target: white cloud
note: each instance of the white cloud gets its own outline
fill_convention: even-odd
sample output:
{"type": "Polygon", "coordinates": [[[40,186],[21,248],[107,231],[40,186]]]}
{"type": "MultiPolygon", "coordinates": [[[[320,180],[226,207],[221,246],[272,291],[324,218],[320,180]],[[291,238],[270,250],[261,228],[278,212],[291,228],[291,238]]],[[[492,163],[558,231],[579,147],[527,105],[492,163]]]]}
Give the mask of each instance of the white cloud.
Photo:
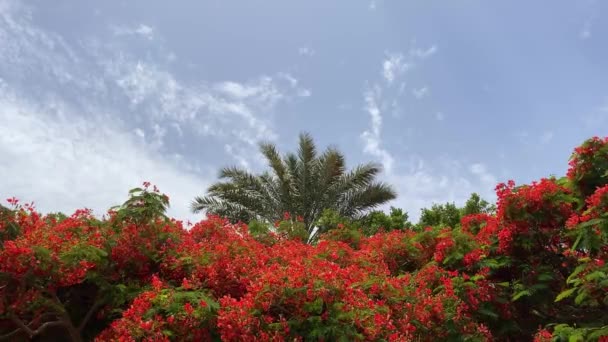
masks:
{"type": "Polygon", "coordinates": [[[483,184],[491,187],[496,185],[497,184],[497,180],[495,176],[489,172],[488,171],[485,165],[481,163],[475,163],[470,166],[470,170],[472,174],[478,177],[479,181],[483,184]]]}
{"type": "MultiPolygon", "coordinates": [[[[382,63],[381,77],[386,82],[377,82],[363,93],[365,104],[364,109],[370,120],[370,125],[361,135],[364,145],[363,152],[378,159],[384,167],[383,180],[395,187],[399,196],[391,205],[406,209],[414,221],[418,219],[421,208],[429,207],[434,203],[455,202],[459,205],[463,205],[473,191],[492,201],[495,197],[493,191],[496,184],[496,177],[481,163],[471,164],[468,168],[463,166],[464,162],[447,157],[439,158],[421,158],[410,153],[400,153],[397,159],[382,140],[382,130],[384,123],[384,109],[389,108],[395,109],[399,107],[398,99],[406,91],[405,82],[399,81],[400,85],[396,92],[388,91],[392,83],[396,82],[401,74],[420,63],[437,52],[438,48],[434,45],[427,49],[412,48],[406,56],[399,54],[390,54],[382,63]]],[[[428,95],[429,87],[411,89],[413,97],[420,98],[428,95]]],[[[436,112],[434,117],[438,122],[445,119],[444,113],[436,112]]],[[[400,147],[407,150],[407,146],[400,142],[400,147]]]]}
{"type": "Polygon", "coordinates": [[[135,134],[139,137],[143,139],[145,136],[145,132],[140,128],[136,128],[134,131],[135,134]]]}
{"type": "Polygon", "coordinates": [[[310,95],[310,90],[298,87],[298,80],[289,74],[279,73],[275,77],[263,76],[253,81],[240,83],[232,81],[220,82],[209,86],[205,84],[188,84],[181,82],[170,73],[156,65],[139,61],[120,60],[107,64],[106,72],[116,79],[116,84],[120,87],[131,103],[132,110],[152,115],[156,120],[184,123],[203,136],[212,136],[224,139],[237,139],[246,144],[240,148],[256,147],[260,139],[275,140],[277,136],[272,127],[273,110],[280,103],[294,96],[305,97],[310,95]]]}
{"type": "Polygon", "coordinates": [[[163,147],[164,145],[164,139],[167,133],[167,129],[155,122],[152,126],[152,136],[150,140],[149,141],[150,147],[154,149],[159,149],[163,147]]]}
{"type": "MultiPolygon", "coordinates": [[[[382,63],[382,70],[381,74],[386,83],[384,86],[376,84],[364,92],[365,110],[369,114],[371,121],[371,127],[360,135],[364,141],[364,153],[372,155],[380,159],[384,167],[386,173],[390,175],[393,171],[394,159],[387,149],[382,146],[381,130],[382,126],[382,108],[392,107],[392,116],[398,117],[399,104],[397,98],[389,99],[383,99],[382,96],[384,89],[390,87],[396,79],[407,71],[415,66],[414,59],[424,59],[435,53],[438,50],[434,44],[431,48],[424,50],[412,48],[408,56],[398,53],[386,53],[386,57],[382,63]]],[[[412,94],[419,99],[428,95],[429,90],[426,86],[421,88],[412,90],[412,94]]],[[[401,80],[397,93],[399,95],[403,94],[407,84],[401,80]]]]}
{"type": "Polygon", "coordinates": [[[250,164],[246,157],[240,153],[230,144],[225,144],[224,147],[225,152],[238,161],[238,165],[246,170],[251,170],[250,164]]]}
{"type": "Polygon", "coordinates": [[[376,86],[375,88],[367,91],[364,95],[366,106],[366,111],[370,114],[371,120],[371,133],[375,136],[379,136],[382,124],[382,118],[380,109],[378,105],[378,99],[380,96],[380,88],[376,86]]]}
{"type": "Polygon", "coordinates": [[[432,45],[432,46],[425,50],[426,49],[416,48],[412,48],[410,51],[410,55],[421,59],[425,59],[435,54],[438,50],[437,46],[436,45],[432,45]]]}
{"type": "Polygon", "coordinates": [[[409,69],[410,65],[404,61],[403,55],[398,53],[389,53],[385,59],[382,64],[382,73],[384,78],[390,86],[395,79],[395,78],[409,69]]]}
{"type": "Polygon", "coordinates": [[[184,134],[182,129],[180,125],[178,123],[174,122],[169,125],[176,131],[176,132],[180,138],[183,137],[184,134]]]}
{"type": "Polygon", "coordinates": [[[427,96],[429,94],[429,90],[427,86],[417,89],[413,89],[412,92],[415,98],[420,99],[427,96]]]}
{"type": "Polygon", "coordinates": [[[381,111],[378,103],[381,95],[381,89],[377,86],[372,89],[368,89],[364,94],[364,98],[366,105],[365,109],[369,114],[371,121],[371,129],[364,131],[361,136],[364,141],[364,152],[374,156],[380,159],[385,172],[390,174],[392,172],[394,160],[391,154],[381,146],[381,139],[382,117],[381,111]]]}
{"type": "MultiPolygon", "coordinates": [[[[187,125],[189,129],[199,134],[199,138],[212,137],[223,143],[229,140],[233,153],[227,153],[242,165],[242,158],[250,158],[249,162],[259,163],[255,153],[259,140],[276,140],[278,136],[273,127],[274,112],[278,105],[286,103],[296,97],[311,97],[311,90],[299,87],[299,81],[289,73],[278,73],[273,76],[262,76],[257,79],[244,82],[228,81],[211,84],[202,83],[194,84],[180,81],[172,74],[158,65],[133,60],[126,58],[118,58],[107,64],[105,70],[122,90],[131,104],[131,109],[137,113],[143,113],[148,119],[152,118],[157,122],[167,122],[187,125]]],[[[159,137],[160,147],[164,135],[159,137]]]]}
{"type": "Polygon", "coordinates": [[[315,55],[315,50],[309,47],[301,47],[299,48],[298,49],[298,54],[302,56],[304,56],[311,57],[315,55]]]}
{"type": "Polygon", "coordinates": [[[144,24],[140,24],[136,26],[115,26],[111,27],[112,31],[115,35],[120,36],[138,35],[150,41],[154,39],[155,33],[154,28],[144,24]]]}
{"type": "Polygon", "coordinates": [[[82,46],[70,45],[57,34],[39,29],[34,23],[28,8],[15,1],[0,1],[0,108],[0,141],[0,158],[13,162],[0,165],[0,178],[5,181],[1,192],[37,202],[42,210],[70,211],[79,206],[85,206],[102,211],[125,200],[128,189],[148,180],[156,184],[172,198],[172,214],[181,218],[190,218],[188,201],[204,192],[208,184],[208,175],[215,179],[216,160],[205,160],[210,170],[201,171],[199,165],[186,163],[192,156],[165,149],[165,139],[170,135],[177,145],[209,146],[230,144],[233,158],[240,163],[258,161],[256,141],[277,139],[272,125],[275,107],[297,97],[310,95],[310,90],[299,87],[297,79],[292,75],[281,73],[240,82],[189,82],[179,78],[164,64],[172,54],[161,47],[156,55],[148,55],[144,58],[132,53],[127,35],[153,37],[158,34],[150,27],[118,28],[113,40],[100,41],[95,37],[84,37],[82,46]],[[40,92],[28,84],[45,84],[40,92]]]}
{"type": "Polygon", "coordinates": [[[149,39],[152,39],[152,37],[154,30],[150,27],[146,25],[141,24],[136,28],[135,32],[149,39]]]}
{"type": "MultiPolygon", "coordinates": [[[[409,50],[409,54],[405,56],[401,53],[393,53],[387,52],[384,60],[382,64],[382,73],[383,77],[390,86],[398,77],[416,66],[417,62],[424,60],[435,54],[438,50],[437,45],[433,45],[427,49],[423,49],[414,47],[409,50]]],[[[400,83],[400,91],[402,91],[405,83],[400,83]]]]}
{"type": "Polygon", "coordinates": [[[260,87],[251,87],[245,86],[239,83],[228,81],[222,82],[216,85],[216,89],[232,97],[239,99],[247,98],[256,94],[260,91],[260,87]]]}
{"type": "Polygon", "coordinates": [[[288,81],[291,86],[291,87],[295,88],[298,84],[298,80],[290,74],[288,73],[280,73],[279,72],[278,77],[287,81],[288,81]]]}
{"type": "MultiPolygon", "coordinates": [[[[59,101],[55,102],[36,103],[24,100],[4,88],[0,97],[0,121],[5,122],[0,127],[0,158],[9,162],[0,164],[0,176],[3,180],[3,195],[17,197],[25,201],[34,201],[42,212],[59,211],[67,213],[82,207],[92,208],[98,216],[104,213],[110,206],[122,203],[127,197],[128,189],[141,185],[142,181],[151,181],[171,198],[170,214],[181,219],[196,219],[189,211],[189,201],[207,188],[208,182],[199,175],[191,174],[178,165],[169,162],[150,151],[127,131],[102,119],[82,116],[80,112],[59,101]]],[[[143,137],[143,131],[139,130],[137,134],[143,137]]]]}
{"type": "Polygon", "coordinates": [[[313,94],[312,93],[310,90],[306,89],[299,89],[297,93],[299,97],[309,97],[313,94]]]}
{"type": "Polygon", "coordinates": [[[458,205],[463,205],[472,192],[476,192],[489,201],[495,201],[494,188],[496,184],[496,178],[482,163],[476,163],[469,166],[468,170],[462,166],[462,162],[448,158],[439,158],[432,160],[423,159],[417,156],[403,156],[399,167],[393,174],[385,176],[386,181],[396,187],[399,196],[391,205],[403,208],[409,213],[412,220],[416,221],[419,217],[421,208],[427,208],[436,203],[454,202],[458,205]]]}
{"type": "Polygon", "coordinates": [[[261,77],[258,82],[246,84],[229,81],[219,83],[214,87],[222,93],[238,100],[242,100],[254,97],[273,103],[281,99],[283,95],[281,93],[278,87],[270,77],[261,77]]]}

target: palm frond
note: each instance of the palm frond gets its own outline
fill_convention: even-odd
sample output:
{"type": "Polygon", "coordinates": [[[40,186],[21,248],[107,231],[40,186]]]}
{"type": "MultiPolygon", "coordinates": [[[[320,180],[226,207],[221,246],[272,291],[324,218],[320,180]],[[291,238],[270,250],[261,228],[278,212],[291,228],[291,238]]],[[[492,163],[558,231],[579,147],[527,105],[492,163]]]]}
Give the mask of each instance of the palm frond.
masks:
{"type": "Polygon", "coordinates": [[[295,215],[302,216],[309,232],[312,237],[316,221],[325,209],[331,209],[343,216],[354,218],[395,198],[396,194],[388,184],[374,181],[381,171],[380,165],[372,163],[360,165],[351,170],[347,170],[344,155],[334,148],[328,148],[319,155],[311,135],[303,133],[299,137],[299,145],[296,153],[288,153],[281,156],[274,145],[269,143],[260,143],[260,150],[267,160],[270,170],[261,174],[253,174],[237,167],[228,167],[221,170],[219,175],[221,180],[208,188],[206,197],[196,197],[192,203],[191,208],[194,212],[203,212],[227,217],[233,221],[254,219],[270,222],[280,219],[285,211],[295,215]]]}
{"type": "Polygon", "coordinates": [[[374,182],[363,188],[354,189],[344,194],[344,199],[339,212],[346,217],[359,217],[364,213],[396,198],[396,193],[392,187],[385,183],[379,182],[374,182]]]}

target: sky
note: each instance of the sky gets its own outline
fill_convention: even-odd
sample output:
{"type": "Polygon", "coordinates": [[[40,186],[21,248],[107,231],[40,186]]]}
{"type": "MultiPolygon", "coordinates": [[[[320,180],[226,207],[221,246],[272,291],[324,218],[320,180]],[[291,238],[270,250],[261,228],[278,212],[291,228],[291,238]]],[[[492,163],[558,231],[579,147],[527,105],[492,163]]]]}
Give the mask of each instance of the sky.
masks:
{"type": "Polygon", "coordinates": [[[300,132],[310,132],[321,149],[333,145],[345,153],[349,167],[366,162],[379,162],[384,168],[380,179],[394,185],[399,197],[388,205],[405,208],[415,220],[423,207],[445,202],[463,203],[473,191],[492,201],[496,184],[512,179],[521,184],[552,175],[564,176],[572,149],[590,136],[608,136],[608,1],[501,1],[310,0],[298,2],[274,0],[92,1],[0,0],[0,200],[13,196],[36,205],[43,212],[61,211],[68,213],[85,206],[98,214],[126,200],[128,190],[150,180],[172,199],[169,214],[185,221],[202,219],[188,208],[194,196],[203,195],[222,167],[236,165],[257,173],[267,166],[258,151],[258,141],[274,142],[282,152],[293,151],[300,132]]]}

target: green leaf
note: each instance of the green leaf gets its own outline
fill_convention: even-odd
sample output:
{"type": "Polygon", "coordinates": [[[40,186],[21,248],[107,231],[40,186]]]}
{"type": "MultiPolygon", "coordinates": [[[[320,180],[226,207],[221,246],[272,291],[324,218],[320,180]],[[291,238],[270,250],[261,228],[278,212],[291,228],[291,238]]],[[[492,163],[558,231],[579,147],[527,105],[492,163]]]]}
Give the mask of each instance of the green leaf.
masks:
{"type": "Polygon", "coordinates": [[[485,279],[485,276],[481,275],[477,274],[479,275],[473,275],[475,276],[471,277],[471,281],[475,281],[474,282],[485,279]]]}
{"type": "Polygon", "coordinates": [[[593,339],[597,339],[600,337],[608,336],[608,326],[604,326],[600,328],[588,335],[589,340],[593,339]]]}
{"type": "Polygon", "coordinates": [[[583,302],[586,297],[587,299],[587,293],[583,291],[584,292],[580,292],[575,299],[575,304],[579,305],[583,302]]]}
{"type": "Polygon", "coordinates": [[[606,278],[606,274],[604,272],[600,271],[595,271],[585,276],[585,280],[590,281],[594,281],[606,278]]]}
{"type": "Polygon", "coordinates": [[[136,188],[134,188],[129,191],[129,194],[132,194],[136,192],[140,192],[144,190],[143,189],[138,187],[136,188]]]}
{"type": "Polygon", "coordinates": [[[568,342],[577,342],[584,341],[584,338],[582,334],[578,333],[571,335],[568,340],[568,342]]]}
{"type": "Polygon", "coordinates": [[[32,249],[35,253],[36,257],[40,260],[46,260],[50,259],[51,253],[52,252],[48,249],[40,246],[33,246],[32,249]]]}
{"type": "Polygon", "coordinates": [[[600,223],[604,220],[600,218],[596,218],[582,223],[578,225],[578,228],[583,228],[595,225],[600,223]]]}
{"type": "Polygon", "coordinates": [[[582,238],[583,234],[582,232],[580,233],[579,233],[577,238],[573,245],[572,245],[571,249],[572,251],[576,250],[576,249],[582,238]]]}
{"type": "Polygon", "coordinates": [[[524,291],[520,291],[514,295],[513,294],[512,301],[516,301],[522,297],[525,296],[531,296],[531,292],[528,290],[522,290],[524,291]]]}
{"type": "Polygon", "coordinates": [[[571,288],[573,289],[568,289],[563,291],[556,297],[555,302],[558,302],[570,296],[576,289],[577,288],[571,288]]]}
{"type": "Polygon", "coordinates": [[[580,266],[576,267],[572,274],[567,278],[567,283],[569,283],[569,284],[576,280],[576,278],[575,277],[586,268],[586,265],[582,264],[584,265],[578,265],[580,266]]]}
{"type": "Polygon", "coordinates": [[[496,319],[497,317],[498,319],[499,315],[492,311],[484,308],[483,308],[479,310],[479,314],[480,313],[484,315],[489,316],[496,319]]]}

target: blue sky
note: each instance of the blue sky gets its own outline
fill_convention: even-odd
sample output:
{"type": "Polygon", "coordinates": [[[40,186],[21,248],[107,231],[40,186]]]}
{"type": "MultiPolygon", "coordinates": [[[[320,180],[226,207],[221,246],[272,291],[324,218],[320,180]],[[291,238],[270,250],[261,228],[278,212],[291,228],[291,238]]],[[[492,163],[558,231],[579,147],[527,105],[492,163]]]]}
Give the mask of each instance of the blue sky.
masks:
{"type": "Polygon", "coordinates": [[[294,149],[299,131],[311,132],[321,148],[333,144],[346,154],[349,165],[373,160],[385,166],[382,179],[394,185],[400,195],[391,205],[403,207],[416,219],[421,207],[450,200],[461,204],[473,191],[493,200],[495,183],[512,179],[519,183],[565,173],[571,149],[589,136],[608,134],[608,19],[608,3],[599,1],[407,1],[209,1],[32,1],[0,0],[0,195],[34,202],[41,211],[71,211],[82,206],[100,212],[125,200],[128,190],[146,180],[157,184],[172,200],[171,214],[183,219],[196,219],[187,206],[194,196],[203,194],[221,166],[238,165],[257,172],[266,166],[257,151],[258,140],[274,141],[283,152],[294,149]]]}

